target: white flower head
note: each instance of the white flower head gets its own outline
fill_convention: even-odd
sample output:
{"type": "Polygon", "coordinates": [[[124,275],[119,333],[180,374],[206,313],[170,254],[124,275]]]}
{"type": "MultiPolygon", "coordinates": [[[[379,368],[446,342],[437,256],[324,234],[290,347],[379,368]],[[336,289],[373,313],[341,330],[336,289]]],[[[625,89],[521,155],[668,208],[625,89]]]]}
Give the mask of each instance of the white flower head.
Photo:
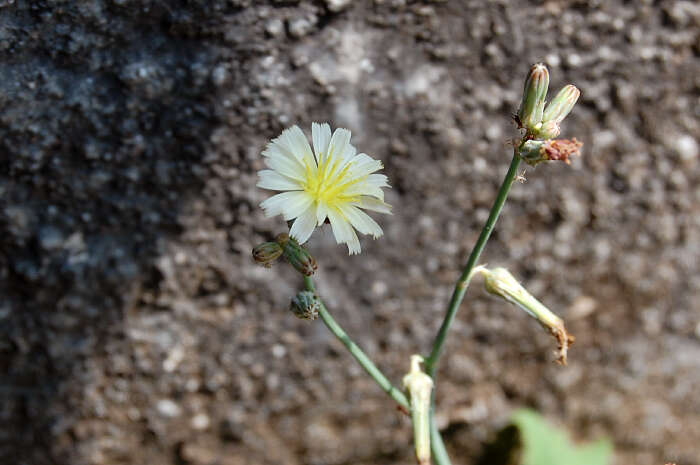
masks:
{"type": "Polygon", "coordinates": [[[301,128],[297,126],[285,129],[280,136],[270,142],[262,154],[268,169],[259,171],[258,187],[282,192],[267,199],[260,204],[266,216],[271,217],[280,214],[288,221],[294,220],[289,234],[301,244],[308,240],[316,226],[320,226],[328,219],[337,242],[347,244],[350,254],[359,254],[361,247],[355,229],[363,234],[370,234],[376,239],[383,234],[381,227],[361,209],[391,214],[391,206],[384,202],[383,187],[390,187],[384,174],[373,174],[384,166],[364,153],[357,154],[356,148],[350,144],[350,130],[337,128],[332,135],[329,124],[312,123],[313,152],[301,128]]]}

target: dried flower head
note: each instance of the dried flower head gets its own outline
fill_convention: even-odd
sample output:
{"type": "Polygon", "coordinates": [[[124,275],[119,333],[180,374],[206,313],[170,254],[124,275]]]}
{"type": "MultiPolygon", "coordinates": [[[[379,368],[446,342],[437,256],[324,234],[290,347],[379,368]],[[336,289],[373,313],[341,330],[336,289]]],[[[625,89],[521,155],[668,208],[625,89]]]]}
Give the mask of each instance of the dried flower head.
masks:
{"type": "Polygon", "coordinates": [[[554,160],[563,161],[570,165],[570,161],[569,157],[575,155],[580,155],[580,150],[583,144],[575,138],[570,139],[557,139],[545,142],[543,149],[547,160],[554,160]]]}
{"type": "Polygon", "coordinates": [[[523,287],[507,269],[501,267],[489,269],[484,266],[477,266],[472,273],[480,273],[483,277],[486,291],[503,299],[512,304],[516,305],[538,321],[558,342],[558,362],[565,365],[567,361],[568,348],[574,341],[574,337],[566,331],[563,320],[553,313],[523,287]]]}
{"type": "Polygon", "coordinates": [[[575,138],[571,139],[559,139],[540,141],[542,140],[530,140],[523,143],[518,152],[524,161],[533,166],[544,161],[562,161],[570,165],[570,156],[579,155],[583,144],[575,138]]]}
{"type": "Polygon", "coordinates": [[[268,170],[259,171],[259,187],[283,192],[260,203],[268,217],[280,214],[287,220],[294,220],[289,234],[301,244],[308,240],[316,227],[321,225],[328,219],[337,242],[347,244],[350,254],[358,254],[362,248],[354,229],[363,234],[371,234],[375,239],[383,234],[381,227],[361,209],[391,214],[391,206],[384,202],[383,187],[390,187],[384,174],[373,174],[384,167],[382,163],[363,153],[358,154],[350,142],[351,132],[345,129],[337,129],[331,134],[330,125],[312,123],[313,152],[301,129],[297,125],[284,130],[279,137],[271,141],[263,153],[268,170]]]}

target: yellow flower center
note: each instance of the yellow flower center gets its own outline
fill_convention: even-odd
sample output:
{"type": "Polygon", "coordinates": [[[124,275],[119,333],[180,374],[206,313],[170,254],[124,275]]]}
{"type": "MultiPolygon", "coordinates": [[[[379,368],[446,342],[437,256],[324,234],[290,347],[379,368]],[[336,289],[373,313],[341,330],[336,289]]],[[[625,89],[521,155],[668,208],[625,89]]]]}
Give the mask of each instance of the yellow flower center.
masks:
{"type": "Polygon", "coordinates": [[[358,194],[349,194],[345,193],[349,187],[361,181],[367,177],[353,178],[350,174],[350,168],[353,162],[348,162],[341,170],[337,169],[340,161],[337,157],[325,157],[318,156],[321,160],[316,168],[305,164],[305,180],[303,184],[304,191],[313,197],[315,204],[323,203],[331,207],[360,200],[358,194]]]}

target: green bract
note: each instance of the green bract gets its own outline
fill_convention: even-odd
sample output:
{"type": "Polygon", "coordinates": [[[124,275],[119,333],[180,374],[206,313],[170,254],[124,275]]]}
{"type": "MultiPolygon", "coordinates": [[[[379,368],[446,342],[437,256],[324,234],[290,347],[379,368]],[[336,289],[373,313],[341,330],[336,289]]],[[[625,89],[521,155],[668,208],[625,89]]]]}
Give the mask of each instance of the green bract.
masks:
{"type": "Polygon", "coordinates": [[[576,103],[580,95],[580,91],[573,85],[569,84],[562,88],[552,101],[547,106],[542,117],[543,124],[550,122],[561,123],[571,111],[576,103]]]}
{"type": "Polygon", "coordinates": [[[523,95],[518,115],[521,124],[527,129],[532,130],[542,121],[546,96],[549,83],[549,72],[544,64],[539,63],[532,66],[524,86],[523,95]]]}

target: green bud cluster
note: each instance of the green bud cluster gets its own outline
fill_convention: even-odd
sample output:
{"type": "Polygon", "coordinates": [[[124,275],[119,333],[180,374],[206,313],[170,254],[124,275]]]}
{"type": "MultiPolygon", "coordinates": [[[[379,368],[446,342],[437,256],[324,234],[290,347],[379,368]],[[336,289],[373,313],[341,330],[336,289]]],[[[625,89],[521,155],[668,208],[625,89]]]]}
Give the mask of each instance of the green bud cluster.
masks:
{"type": "Polygon", "coordinates": [[[539,139],[550,139],[558,136],[560,132],[559,125],[572,110],[580,95],[580,91],[574,86],[570,84],[563,87],[550,103],[545,106],[549,82],[549,75],[546,65],[539,63],[532,66],[525,82],[522,100],[518,113],[519,123],[532,135],[539,139]]]}
{"type": "Polygon", "coordinates": [[[277,236],[274,242],[265,242],[253,248],[252,254],[255,262],[269,268],[281,255],[298,271],[305,276],[311,276],[317,268],[317,263],[310,253],[293,238],[287,234],[283,233],[277,236]]]}
{"type": "Polygon", "coordinates": [[[549,83],[549,74],[545,65],[539,63],[532,66],[525,82],[522,100],[517,117],[520,127],[526,129],[527,134],[524,140],[517,149],[518,153],[524,161],[532,165],[547,160],[561,160],[568,163],[569,155],[578,154],[578,150],[582,144],[575,139],[569,140],[554,140],[561,132],[560,124],[572,110],[580,95],[580,91],[575,86],[570,84],[563,87],[547,105],[545,101],[549,83]]]}

